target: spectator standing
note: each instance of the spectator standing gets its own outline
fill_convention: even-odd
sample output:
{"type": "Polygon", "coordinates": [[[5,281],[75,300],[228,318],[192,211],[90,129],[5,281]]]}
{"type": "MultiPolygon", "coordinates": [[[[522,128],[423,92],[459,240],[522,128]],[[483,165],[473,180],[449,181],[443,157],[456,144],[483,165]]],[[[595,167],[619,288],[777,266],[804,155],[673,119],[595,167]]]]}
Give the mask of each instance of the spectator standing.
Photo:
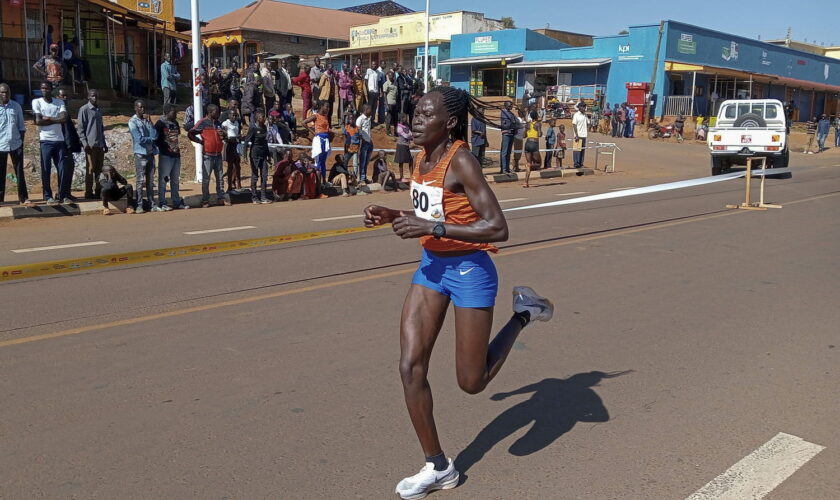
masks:
{"type": "Polygon", "coordinates": [[[281,102],[281,109],[284,109],[286,104],[290,104],[292,101],[292,96],[293,90],[291,77],[288,71],[287,66],[288,64],[286,59],[283,59],[280,64],[280,67],[277,73],[275,82],[277,91],[277,97],[281,102]]]}
{"type": "Polygon", "coordinates": [[[160,71],[161,77],[161,87],[163,91],[163,104],[173,104],[176,102],[177,82],[180,77],[180,75],[175,67],[171,63],[171,56],[169,52],[165,52],[163,56],[164,59],[161,65],[160,71]]]}
{"type": "Polygon", "coordinates": [[[834,125],[835,139],[835,147],[836,147],[840,148],[840,113],[838,113],[835,117],[833,124],[834,125]]]}
{"type": "Polygon", "coordinates": [[[617,137],[624,137],[625,133],[626,124],[627,116],[626,103],[623,103],[619,108],[617,115],[618,117],[618,133],[617,137]]]}
{"type": "Polygon", "coordinates": [[[372,109],[369,103],[362,106],[362,112],[356,120],[356,126],[360,135],[359,164],[359,183],[367,183],[367,166],[374,147],[371,135],[371,121],[372,109]]]}
{"type": "Polygon", "coordinates": [[[311,83],[311,92],[317,101],[319,99],[320,91],[320,82],[322,74],[324,71],[321,61],[319,57],[315,57],[312,65],[308,72],[311,83]]]}
{"type": "Polygon", "coordinates": [[[49,52],[38,60],[32,67],[52,85],[51,89],[60,86],[63,82],[64,76],[62,59],[59,54],[59,46],[53,43],[49,45],[49,52]]]}
{"type": "Polygon", "coordinates": [[[22,108],[19,103],[11,99],[11,90],[8,84],[2,83],[0,87],[0,165],[0,203],[5,203],[6,174],[8,158],[11,158],[12,166],[17,185],[18,199],[20,204],[27,207],[31,207],[35,205],[29,200],[25,177],[23,157],[23,144],[26,130],[22,108]]]}
{"type": "Polygon", "coordinates": [[[821,114],[820,118],[817,125],[817,136],[818,152],[822,152],[826,150],[825,143],[829,133],[831,126],[831,124],[826,114],[821,114]]]}
{"type": "Polygon", "coordinates": [[[227,115],[222,123],[222,127],[225,132],[223,159],[227,163],[227,168],[224,175],[227,180],[228,193],[237,192],[242,188],[241,183],[241,141],[242,121],[237,108],[230,108],[227,115]]]}
{"type": "Polygon", "coordinates": [[[348,167],[352,165],[357,178],[359,178],[359,155],[361,143],[361,135],[356,124],[357,117],[353,114],[349,113],[345,117],[344,135],[345,153],[345,163],[348,167]]]}
{"type": "MultiPolygon", "coordinates": [[[[365,77],[365,83],[367,94],[367,102],[371,107],[373,113],[375,113],[378,107],[380,90],[379,85],[379,74],[376,69],[376,62],[373,62],[371,66],[367,70],[365,77]]],[[[375,125],[375,119],[372,119],[375,125]]]]}
{"type": "Polygon", "coordinates": [[[276,99],[276,86],[274,64],[272,61],[268,61],[265,66],[261,71],[263,95],[265,104],[263,108],[267,114],[274,106],[276,99]]]}
{"type": "Polygon", "coordinates": [[[354,87],[355,113],[361,113],[362,107],[366,99],[365,80],[361,68],[361,59],[358,58],[352,70],[352,76],[354,87]]]}
{"type": "Polygon", "coordinates": [[[383,62],[381,61],[375,65],[378,76],[378,86],[379,92],[377,110],[377,123],[381,124],[386,123],[385,116],[387,111],[387,107],[384,96],[383,87],[386,81],[386,75],[383,69],[383,62]]]}
{"type": "Polygon", "coordinates": [[[557,168],[562,168],[562,163],[565,156],[567,147],[566,144],[566,140],[565,125],[560,123],[558,130],[557,137],[558,151],[556,151],[556,156],[558,160],[558,164],[557,168]]]}
{"type": "Polygon", "coordinates": [[[98,179],[98,190],[100,191],[103,205],[103,215],[111,215],[112,211],[109,206],[109,202],[115,202],[125,196],[127,203],[126,213],[131,214],[135,213],[136,203],[132,188],[125,178],[109,165],[104,165],[98,179]]]}
{"type": "Polygon", "coordinates": [[[542,162],[540,157],[539,146],[539,139],[542,135],[541,123],[537,111],[533,110],[529,115],[530,121],[527,123],[525,135],[526,138],[524,148],[526,159],[526,165],[525,183],[521,186],[525,188],[530,188],[530,177],[532,170],[539,170],[542,162]]]}
{"type": "Polygon", "coordinates": [[[577,110],[572,120],[572,125],[574,136],[574,145],[573,149],[574,165],[575,168],[584,168],[585,149],[588,135],[588,119],[586,115],[586,105],[579,102],[577,110]]]}
{"type": "Polygon", "coordinates": [[[156,145],[159,152],[158,171],[158,205],[152,211],[170,211],[171,209],[166,202],[166,187],[168,182],[170,186],[170,193],[174,209],[185,209],[189,208],[180,196],[179,190],[181,169],[180,139],[181,128],[177,121],[177,109],[174,104],[164,105],[164,114],[155,124],[157,138],[156,145]]]}
{"type": "Polygon", "coordinates": [[[226,79],[229,95],[229,100],[234,100],[241,102],[243,97],[242,86],[242,79],[237,67],[234,63],[226,79]]]}
{"type": "Polygon", "coordinates": [[[505,101],[503,106],[504,108],[501,112],[501,117],[500,121],[502,140],[500,159],[500,174],[510,173],[510,162],[514,139],[517,128],[517,119],[511,110],[513,105],[512,101],[505,101]]]}
{"type": "Polygon", "coordinates": [[[319,101],[320,106],[316,113],[306,119],[303,123],[306,127],[309,123],[313,123],[311,129],[314,135],[312,146],[312,155],[316,160],[319,171],[322,179],[326,179],[327,170],[326,165],[327,158],[331,150],[330,139],[330,124],[327,115],[329,108],[328,104],[322,101],[319,101]]]}
{"type": "Polygon", "coordinates": [[[104,161],[104,156],[108,149],[105,139],[102,112],[98,105],[98,91],[92,88],[88,93],[88,103],[82,106],[79,111],[77,120],[78,134],[86,156],[85,193],[85,198],[92,198],[99,199],[101,195],[101,187],[98,181],[104,161]]]}
{"type": "Polygon", "coordinates": [[[352,114],[356,112],[355,108],[355,104],[353,100],[353,81],[351,72],[347,71],[346,66],[342,66],[342,69],[338,72],[337,81],[339,89],[339,94],[341,110],[341,114],[340,118],[343,122],[345,114],[352,114]]]}
{"type": "Polygon", "coordinates": [[[300,74],[292,80],[293,84],[301,88],[302,108],[302,115],[306,116],[306,112],[312,107],[312,93],[310,73],[311,69],[307,64],[301,70],[300,74]]]}
{"type": "Polygon", "coordinates": [[[386,134],[390,136],[396,131],[399,113],[397,104],[398,88],[394,79],[394,73],[390,70],[386,75],[386,80],[382,89],[383,98],[387,107],[386,120],[386,134]]]}
{"type": "Polygon", "coordinates": [[[216,105],[209,105],[207,116],[202,119],[189,131],[188,136],[192,142],[200,144],[203,148],[202,207],[205,208],[210,206],[209,186],[211,174],[215,176],[216,184],[217,203],[221,205],[230,206],[231,202],[224,190],[222,174],[222,153],[224,146],[225,133],[222,129],[219,119],[220,111],[216,105]]]}
{"type": "Polygon", "coordinates": [[[405,182],[410,181],[404,175],[404,164],[408,165],[410,174],[413,173],[413,161],[409,147],[412,139],[412,133],[408,121],[408,117],[404,114],[400,114],[400,121],[397,126],[397,141],[396,152],[394,161],[398,164],[400,181],[405,182]]]}
{"type": "Polygon", "coordinates": [[[267,183],[269,150],[268,143],[268,129],[266,125],[266,116],[264,111],[260,109],[256,111],[254,124],[249,129],[245,142],[250,144],[251,186],[251,195],[253,204],[266,204],[273,202],[267,198],[267,183]]]}
{"type": "Polygon", "coordinates": [[[332,64],[328,64],[326,68],[321,74],[319,84],[319,98],[321,102],[326,104],[328,109],[326,115],[329,127],[332,128],[332,115],[333,115],[337,84],[336,83],[335,72],[332,64]]]}
{"type": "MultiPolygon", "coordinates": [[[[471,147],[472,153],[476,158],[481,166],[484,166],[485,151],[487,146],[486,127],[485,123],[474,116],[471,121],[471,147]]],[[[402,177],[402,169],[400,173],[402,177]]]]}
{"type": "MultiPolygon", "coordinates": [[[[66,117],[62,125],[62,132],[64,136],[66,148],[64,158],[64,163],[66,188],[67,196],[72,202],[78,201],[72,194],[72,182],[75,170],[75,160],[74,153],[80,153],[83,151],[78,132],[75,124],[72,119],[72,116],[68,110],[66,117]]],[[[69,101],[66,91],[63,88],[58,90],[58,98],[65,103],[65,107],[69,101]]]]}
{"type": "Polygon", "coordinates": [[[806,147],[804,151],[807,154],[814,154],[812,148],[815,138],[817,127],[817,117],[812,117],[806,124],[806,133],[808,137],[808,142],[806,147]]]}
{"type": "Polygon", "coordinates": [[[68,188],[70,184],[66,182],[66,171],[64,167],[66,148],[62,125],[68,117],[64,101],[52,97],[52,84],[48,81],[44,81],[40,87],[42,97],[32,100],[32,107],[35,123],[39,128],[39,134],[41,165],[41,176],[44,199],[48,205],[54,206],[60,203],[53,198],[53,192],[51,186],[51,171],[54,164],[57,173],[59,193],[59,199],[66,203],[72,203],[68,188]]]}
{"type": "Polygon", "coordinates": [[[635,118],[636,114],[634,106],[627,106],[626,111],[626,124],[624,137],[629,138],[634,138],[635,118]]]}
{"type": "Polygon", "coordinates": [[[209,102],[218,106],[220,106],[222,94],[222,77],[220,68],[218,67],[218,63],[214,63],[209,72],[208,82],[209,102]]]}
{"type": "Polygon", "coordinates": [[[241,114],[244,122],[249,123],[253,123],[253,118],[255,111],[262,105],[259,101],[261,97],[257,89],[257,85],[254,81],[246,82],[243,92],[241,107],[241,114]]]}
{"type": "Polygon", "coordinates": [[[517,108],[516,123],[517,127],[514,134],[513,147],[513,172],[519,172],[520,170],[519,165],[523,151],[525,130],[527,122],[523,112],[522,108],[517,108]]]}
{"type": "Polygon", "coordinates": [[[554,119],[548,119],[548,127],[545,134],[546,153],[544,163],[544,168],[552,168],[552,159],[555,153],[554,149],[555,149],[556,140],[555,123],[556,123],[554,119]]]}
{"type": "Polygon", "coordinates": [[[620,124],[619,117],[620,111],[619,104],[616,103],[613,110],[611,114],[611,126],[612,124],[611,136],[615,138],[619,136],[620,124]]]}
{"type": "Polygon", "coordinates": [[[136,211],[139,215],[147,209],[160,208],[154,206],[154,179],[157,132],[149,117],[146,113],[146,103],[142,100],[136,100],[135,105],[135,114],[130,119],[128,125],[132,137],[135,166],[135,185],[136,211]],[[145,185],[146,191],[146,204],[143,198],[143,189],[145,185]]]}

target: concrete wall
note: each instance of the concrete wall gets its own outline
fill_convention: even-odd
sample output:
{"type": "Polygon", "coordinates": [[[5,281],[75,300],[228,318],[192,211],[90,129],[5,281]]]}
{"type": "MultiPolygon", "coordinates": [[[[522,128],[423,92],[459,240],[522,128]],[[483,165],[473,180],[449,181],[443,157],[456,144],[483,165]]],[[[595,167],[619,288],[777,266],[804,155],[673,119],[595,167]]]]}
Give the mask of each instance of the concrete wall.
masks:
{"type": "Polygon", "coordinates": [[[471,12],[464,12],[462,20],[463,24],[463,29],[462,33],[475,33],[500,30],[505,29],[500,20],[485,18],[483,14],[471,12]]]}
{"type": "Polygon", "coordinates": [[[572,47],[585,47],[593,45],[593,36],[545,28],[540,29],[536,29],[533,31],[567,44],[572,47]]]}

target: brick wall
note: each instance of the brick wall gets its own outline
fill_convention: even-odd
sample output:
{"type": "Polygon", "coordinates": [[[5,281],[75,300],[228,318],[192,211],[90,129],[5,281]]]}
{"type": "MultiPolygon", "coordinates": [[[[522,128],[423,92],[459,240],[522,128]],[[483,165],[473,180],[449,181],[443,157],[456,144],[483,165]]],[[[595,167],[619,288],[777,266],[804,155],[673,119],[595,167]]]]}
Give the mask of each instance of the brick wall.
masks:
{"type": "MultiPolygon", "coordinates": [[[[298,42],[292,41],[292,36],[286,34],[246,31],[243,34],[246,40],[257,40],[261,42],[263,51],[279,54],[305,55],[318,54],[322,55],[328,50],[327,40],[322,38],[313,38],[301,36],[297,38],[298,42]]],[[[329,40],[329,48],[340,48],[349,46],[348,41],[336,40],[329,40]]]]}

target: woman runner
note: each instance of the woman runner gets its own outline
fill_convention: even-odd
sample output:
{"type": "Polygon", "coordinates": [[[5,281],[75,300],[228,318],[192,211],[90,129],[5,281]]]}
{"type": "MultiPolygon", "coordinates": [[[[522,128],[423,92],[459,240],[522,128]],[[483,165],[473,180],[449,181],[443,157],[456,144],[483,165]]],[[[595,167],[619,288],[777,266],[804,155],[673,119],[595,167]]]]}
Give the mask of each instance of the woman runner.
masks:
{"type": "Polygon", "coordinates": [[[413,122],[413,140],[423,149],[417,156],[411,182],[412,213],[372,205],[365,208],[365,226],[371,227],[392,222],[394,232],[403,239],[418,238],[424,248],[420,265],[413,278],[402,312],[400,331],[401,358],[400,371],[408,411],[425,456],[425,465],[420,472],[399,482],[395,491],[403,500],[423,499],[430,491],[455,488],[460,475],[442,449],[434,422],[432,396],[427,378],[430,356],[450,302],[455,305],[456,373],[460,388],[471,395],[481,392],[500,369],[520,332],[532,320],[548,321],[553,315],[553,304],[527,287],[514,287],[513,292],[513,316],[490,343],[490,338],[498,278],[488,252],[498,251],[491,243],[508,240],[508,228],[497,199],[485,180],[478,162],[466,146],[469,114],[487,123],[483,110],[488,108],[461,89],[443,86],[434,88],[419,100],[413,122]]]}

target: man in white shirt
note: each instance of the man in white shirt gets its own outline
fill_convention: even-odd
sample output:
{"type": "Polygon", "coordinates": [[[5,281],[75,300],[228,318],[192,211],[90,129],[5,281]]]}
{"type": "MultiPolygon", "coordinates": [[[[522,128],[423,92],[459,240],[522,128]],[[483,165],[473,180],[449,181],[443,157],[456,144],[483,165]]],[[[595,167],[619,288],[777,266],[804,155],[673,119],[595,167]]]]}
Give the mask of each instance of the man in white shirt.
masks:
{"type": "Polygon", "coordinates": [[[578,110],[574,115],[572,121],[572,126],[574,137],[573,152],[574,168],[583,168],[584,158],[589,126],[589,121],[586,115],[586,104],[582,102],[577,105],[578,110]]]}
{"type": "Polygon", "coordinates": [[[263,94],[265,102],[265,109],[266,114],[273,108],[276,98],[276,88],[274,64],[273,61],[268,61],[261,70],[261,74],[263,85],[263,94]]]}
{"type": "Polygon", "coordinates": [[[379,73],[375,68],[379,67],[376,61],[373,61],[371,65],[367,70],[365,76],[365,84],[367,91],[367,102],[373,111],[378,109],[379,94],[380,90],[379,85],[379,73]]]}
{"type": "Polygon", "coordinates": [[[48,80],[41,84],[40,89],[43,97],[32,100],[32,109],[39,132],[41,163],[41,175],[44,199],[48,205],[54,206],[60,203],[53,196],[50,179],[52,166],[54,164],[57,172],[59,191],[58,199],[68,204],[72,203],[69,190],[71,182],[66,182],[65,175],[72,175],[72,171],[66,172],[64,166],[66,148],[62,125],[67,117],[66,105],[62,100],[52,97],[52,85],[48,80]]]}
{"type": "Polygon", "coordinates": [[[361,138],[361,142],[359,150],[359,159],[358,163],[359,167],[359,181],[362,183],[367,183],[367,166],[373,150],[373,144],[371,134],[372,108],[369,102],[362,107],[362,112],[356,120],[356,125],[359,130],[359,134],[361,138]]]}

